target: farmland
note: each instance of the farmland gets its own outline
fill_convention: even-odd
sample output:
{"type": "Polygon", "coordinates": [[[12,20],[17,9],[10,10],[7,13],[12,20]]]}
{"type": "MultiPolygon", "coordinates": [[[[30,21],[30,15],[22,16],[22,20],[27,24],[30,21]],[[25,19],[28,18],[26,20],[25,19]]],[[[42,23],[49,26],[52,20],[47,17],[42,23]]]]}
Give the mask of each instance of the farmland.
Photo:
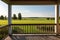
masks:
{"type": "MultiPolygon", "coordinates": [[[[50,23],[54,24],[54,20],[48,20],[45,18],[24,18],[21,20],[14,20],[10,21],[13,23],[11,24],[48,24],[46,23],[52,24],[50,23]]],[[[30,33],[31,32],[26,30],[31,30],[29,29],[32,28],[30,29],[35,28],[32,30],[32,34],[33,32],[37,32],[37,27],[33,25],[33,27],[29,26],[31,25],[25,26],[27,25],[23,26],[23,25],[21,27],[19,26],[14,26],[12,27],[14,31],[17,30],[23,29],[24,32],[26,32],[26,31],[30,33]],[[25,28],[24,29],[24,27],[25,27],[25,28]],[[26,28],[27,28],[28,29],[26,29],[26,28]]],[[[8,20],[0,20],[1,23],[0,24],[1,26],[6,25],[8,24],[8,20]]],[[[39,30],[38,31],[39,33],[39,30]]]]}
{"type": "MultiPolygon", "coordinates": [[[[54,20],[48,20],[44,18],[24,18],[21,20],[12,20],[12,24],[38,24],[49,23],[54,23],[54,20]]],[[[0,20],[0,26],[3,25],[7,25],[8,24],[8,20],[0,20]]]]}
{"type": "MultiPolygon", "coordinates": [[[[49,23],[54,23],[54,20],[12,20],[12,24],[38,24],[49,23]]],[[[3,25],[1,26],[6,25],[8,24],[8,20],[0,20],[0,26],[3,25]]]]}
{"type": "MultiPolygon", "coordinates": [[[[42,26],[45,31],[42,30],[41,29],[37,28],[37,25],[20,25],[18,26],[18,25],[15,26],[12,26],[12,28],[13,30],[12,31],[13,33],[42,33],[45,32],[46,33],[45,31],[46,31],[46,28],[48,28],[47,26],[44,26],[44,25],[42,26]]],[[[45,23],[46,24],[46,23],[54,23],[54,20],[48,20],[46,18],[22,18],[22,20],[12,20],[11,22],[12,22],[12,24],[42,24],[45,23]]],[[[5,28],[0,31],[0,39],[4,37],[3,35],[5,35],[6,34],[7,35],[8,32],[9,31],[5,30],[5,28]],[[1,33],[3,33],[2,35],[1,33]],[[3,32],[2,31],[3,30],[3,32]],[[4,33],[3,32],[4,32],[4,33]],[[6,33],[7,32],[7,33],[6,33]]],[[[8,25],[8,20],[0,20],[0,26],[8,25]]],[[[50,26],[53,27],[53,26],[50,26]]],[[[50,30],[48,29],[50,31],[50,30]]],[[[53,30],[54,31],[54,30],[53,30]]]]}

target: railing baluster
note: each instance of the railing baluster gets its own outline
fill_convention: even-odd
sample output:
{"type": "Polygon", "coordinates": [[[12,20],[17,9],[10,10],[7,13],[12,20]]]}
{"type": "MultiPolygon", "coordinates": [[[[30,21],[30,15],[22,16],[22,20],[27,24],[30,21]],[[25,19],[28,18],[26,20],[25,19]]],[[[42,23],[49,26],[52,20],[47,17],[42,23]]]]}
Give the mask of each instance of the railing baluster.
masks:
{"type": "Polygon", "coordinates": [[[25,32],[24,32],[26,35],[26,31],[25,28],[26,30],[26,25],[22,26],[24,27],[25,32]]]}
{"type": "Polygon", "coordinates": [[[50,28],[49,29],[51,33],[51,26],[49,26],[50,28]]]}
{"type": "Polygon", "coordinates": [[[25,33],[27,33],[27,27],[28,25],[25,26],[24,24],[25,30],[26,28],[25,33]]]}
{"type": "Polygon", "coordinates": [[[32,33],[32,25],[30,25],[31,29],[30,27],[31,31],[31,35],[32,33]]]}
{"type": "Polygon", "coordinates": [[[26,25],[26,31],[27,29],[26,33],[28,33],[28,25],[26,25]]]}
{"type": "Polygon", "coordinates": [[[34,26],[32,24],[31,27],[31,35],[33,30],[32,29],[34,26]]]}

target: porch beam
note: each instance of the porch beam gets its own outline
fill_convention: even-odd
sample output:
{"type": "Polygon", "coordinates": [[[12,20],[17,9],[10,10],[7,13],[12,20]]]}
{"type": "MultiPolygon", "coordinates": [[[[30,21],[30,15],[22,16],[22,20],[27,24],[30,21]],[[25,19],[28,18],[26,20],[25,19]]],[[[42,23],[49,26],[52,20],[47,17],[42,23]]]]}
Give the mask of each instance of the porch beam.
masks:
{"type": "Polygon", "coordinates": [[[11,14],[11,5],[8,5],[8,19],[9,31],[8,32],[10,36],[12,33],[11,22],[12,19],[11,14]]]}

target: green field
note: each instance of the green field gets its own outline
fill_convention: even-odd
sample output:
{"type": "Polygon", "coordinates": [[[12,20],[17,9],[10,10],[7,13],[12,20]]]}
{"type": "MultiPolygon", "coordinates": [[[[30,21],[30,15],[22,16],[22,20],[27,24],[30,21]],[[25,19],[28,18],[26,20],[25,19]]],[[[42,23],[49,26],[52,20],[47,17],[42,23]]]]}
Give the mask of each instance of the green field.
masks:
{"type": "MultiPolygon", "coordinates": [[[[43,24],[46,23],[44,24],[48,23],[52,23],[53,25],[54,21],[55,20],[48,20],[44,19],[44,20],[39,19],[35,20],[29,19],[30,20],[25,19],[27,20],[12,20],[12,24],[43,24]]],[[[37,32],[37,33],[41,30],[36,29],[38,28],[34,26],[33,27],[31,26],[30,28],[30,25],[29,26],[25,26],[25,29],[24,26],[20,26],[22,27],[18,26],[15,27],[15,26],[12,27],[15,32],[19,32],[16,30],[18,30],[22,29],[24,33],[25,32],[28,33],[32,32],[33,33],[37,32]],[[32,29],[33,28],[33,30],[29,30],[32,29]],[[28,31],[27,32],[27,30],[28,30],[28,31]]],[[[0,20],[1,24],[0,22],[1,27],[3,25],[7,25],[8,24],[8,20],[0,20]]]]}
{"type": "MultiPolygon", "coordinates": [[[[41,24],[46,23],[54,23],[54,20],[12,20],[12,24],[40,24],[43,23],[41,24]]],[[[7,25],[8,24],[8,20],[0,20],[0,26],[3,25],[7,25]]]]}
{"type": "MultiPolygon", "coordinates": [[[[13,33],[47,33],[46,29],[44,28],[43,29],[45,29],[45,31],[42,30],[40,29],[38,29],[36,25],[28,25],[28,26],[26,25],[25,26],[22,25],[22,26],[21,25],[19,26],[17,25],[17,26],[12,26],[12,28],[13,30],[12,31],[13,33]]],[[[27,18],[25,18],[23,20],[13,20],[11,21],[12,22],[12,24],[42,24],[45,23],[46,24],[46,23],[54,23],[55,21],[54,20],[47,20],[47,19],[43,19],[42,18],[40,19],[39,17],[37,20],[35,17],[34,19],[29,18],[27,19],[27,18]]],[[[7,35],[8,32],[7,30],[5,30],[6,28],[3,29],[0,29],[0,39],[2,39],[4,36],[3,35],[7,35]]],[[[0,20],[0,26],[8,25],[8,20],[0,20]]],[[[50,26],[48,27],[47,26],[43,26],[43,27],[49,28],[50,26]]],[[[53,27],[52,25],[51,27],[53,27]]],[[[48,33],[49,33],[50,31],[48,33]]],[[[8,28],[7,28],[8,29],[8,28]]],[[[48,29],[49,30],[49,29],[48,29]]]]}

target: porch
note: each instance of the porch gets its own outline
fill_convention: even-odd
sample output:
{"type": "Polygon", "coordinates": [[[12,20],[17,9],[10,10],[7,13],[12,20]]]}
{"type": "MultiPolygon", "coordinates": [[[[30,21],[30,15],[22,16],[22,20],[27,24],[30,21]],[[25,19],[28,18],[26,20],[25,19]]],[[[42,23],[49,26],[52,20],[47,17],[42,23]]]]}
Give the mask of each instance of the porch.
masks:
{"type": "Polygon", "coordinates": [[[0,39],[4,40],[60,40],[60,35],[56,34],[56,29],[55,28],[56,24],[11,24],[11,25],[7,25],[0,28],[0,35],[2,35],[2,37],[0,39]],[[8,30],[9,26],[13,27],[12,28],[12,34],[10,35],[8,34],[8,30]],[[29,29],[28,27],[29,25],[29,29]],[[2,38],[3,38],[4,39],[2,39],[2,38]]]}
{"type": "Polygon", "coordinates": [[[9,36],[4,40],[60,40],[60,36],[53,36],[51,35],[52,36],[44,35],[37,35],[39,36],[35,35],[28,35],[24,36],[20,35],[12,35],[14,36],[9,36]]]}
{"type": "Polygon", "coordinates": [[[8,4],[8,25],[4,26],[0,28],[1,32],[0,33],[1,35],[5,35],[6,36],[7,34],[7,38],[3,36],[0,38],[4,37],[3,40],[10,40],[8,39],[13,40],[60,40],[60,35],[59,37],[60,31],[59,18],[59,7],[60,1],[58,0],[35,0],[37,1],[33,0],[34,1],[30,0],[31,1],[25,0],[26,1],[22,0],[24,1],[20,0],[1,0],[4,2],[8,4]],[[11,21],[12,20],[11,15],[11,6],[13,5],[55,5],[55,24],[12,24],[11,21]],[[29,29],[28,27],[29,25],[29,29]],[[5,29],[5,30],[4,31],[4,29],[5,29]],[[3,32],[2,33],[2,31],[3,31],[3,32]]]}

